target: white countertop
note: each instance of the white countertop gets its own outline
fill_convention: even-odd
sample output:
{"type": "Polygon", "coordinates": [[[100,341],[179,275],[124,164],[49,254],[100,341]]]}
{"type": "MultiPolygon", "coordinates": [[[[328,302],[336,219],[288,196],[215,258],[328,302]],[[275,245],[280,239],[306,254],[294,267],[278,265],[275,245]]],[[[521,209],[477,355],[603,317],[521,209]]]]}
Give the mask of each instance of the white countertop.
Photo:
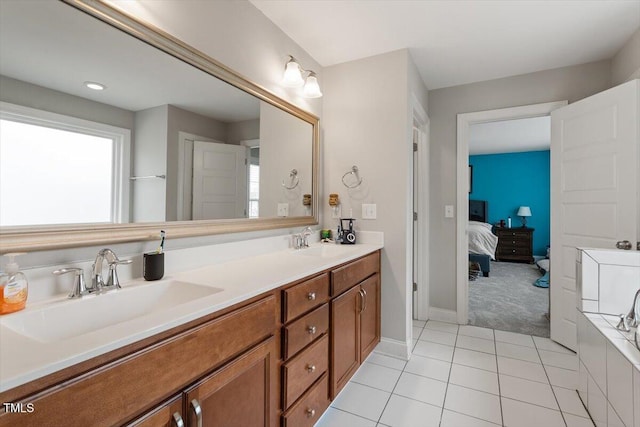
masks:
{"type": "MultiPolygon", "coordinates": [[[[218,264],[165,276],[162,281],[177,280],[221,289],[221,291],[159,312],[145,315],[71,338],[45,343],[23,336],[2,323],[15,314],[10,314],[0,317],[0,393],[52,373],[215,312],[297,280],[362,256],[382,248],[382,244],[357,244],[352,246],[342,244],[340,254],[332,257],[308,256],[291,249],[278,251],[261,255],[237,259],[218,264]]],[[[82,300],[69,300],[65,297],[58,298],[29,305],[20,313],[37,310],[52,304],[82,304],[82,300]]],[[[118,292],[126,292],[126,288],[141,286],[152,286],[153,282],[138,279],[122,283],[123,290],[118,292]]]]}

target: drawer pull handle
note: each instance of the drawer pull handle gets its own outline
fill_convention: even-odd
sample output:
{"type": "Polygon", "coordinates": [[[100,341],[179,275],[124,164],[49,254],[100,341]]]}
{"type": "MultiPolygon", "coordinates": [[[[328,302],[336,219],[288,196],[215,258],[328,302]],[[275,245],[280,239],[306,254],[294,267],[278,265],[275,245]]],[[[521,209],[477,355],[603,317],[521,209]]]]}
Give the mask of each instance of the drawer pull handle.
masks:
{"type": "Polygon", "coordinates": [[[196,426],[198,427],[202,427],[202,409],[197,399],[193,399],[190,403],[191,406],[194,413],[196,417],[196,426]]]}
{"type": "Polygon", "coordinates": [[[309,372],[307,373],[312,373],[316,370],[316,366],[314,365],[307,365],[306,370],[309,372]]]}
{"type": "Polygon", "coordinates": [[[178,411],[173,414],[173,425],[176,427],[184,427],[184,423],[182,418],[178,411]]]}
{"type": "Polygon", "coordinates": [[[309,326],[307,329],[308,333],[313,335],[314,334],[315,334],[317,330],[315,326],[309,326]]]}
{"type": "Polygon", "coordinates": [[[309,292],[308,295],[308,300],[313,301],[316,299],[316,293],[314,292],[309,292]]]}
{"type": "Polygon", "coordinates": [[[308,408],[306,411],[307,417],[309,418],[313,418],[315,415],[316,411],[314,409],[308,408]]]}
{"type": "Polygon", "coordinates": [[[365,288],[361,289],[363,294],[363,305],[362,312],[366,311],[367,305],[367,293],[365,289],[363,289],[365,288]]]}

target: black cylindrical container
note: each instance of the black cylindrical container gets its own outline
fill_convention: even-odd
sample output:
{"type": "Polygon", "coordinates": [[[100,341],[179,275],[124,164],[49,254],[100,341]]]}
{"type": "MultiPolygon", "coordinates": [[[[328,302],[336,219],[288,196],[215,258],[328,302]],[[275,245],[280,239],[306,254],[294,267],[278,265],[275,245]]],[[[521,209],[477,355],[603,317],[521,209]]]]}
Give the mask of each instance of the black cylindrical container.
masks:
{"type": "Polygon", "coordinates": [[[148,281],[152,281],[161,279],[164,275],[164,252],[161,253],[153,252],[151,253],[145,253],[143,256],[143,275],[144,279],[148,281]]]}

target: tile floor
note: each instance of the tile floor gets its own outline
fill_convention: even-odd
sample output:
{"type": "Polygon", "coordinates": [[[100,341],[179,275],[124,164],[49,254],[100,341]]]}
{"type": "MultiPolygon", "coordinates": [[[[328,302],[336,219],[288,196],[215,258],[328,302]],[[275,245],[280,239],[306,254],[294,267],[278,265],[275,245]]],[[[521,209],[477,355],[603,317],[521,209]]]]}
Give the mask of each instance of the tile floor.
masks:
{"type": "Polygon", "coordinates": [[[548,339],[472,326],[463,326],[433,321],[414,321],[414,348],[412,357],[408,362],[373,352],[317,423],[315,427],[430,427],[479,427],[483,426],[536,427],[542,426],[593,427],[592,422],[577,394],[577,358],[574,353],[548,339]]]}

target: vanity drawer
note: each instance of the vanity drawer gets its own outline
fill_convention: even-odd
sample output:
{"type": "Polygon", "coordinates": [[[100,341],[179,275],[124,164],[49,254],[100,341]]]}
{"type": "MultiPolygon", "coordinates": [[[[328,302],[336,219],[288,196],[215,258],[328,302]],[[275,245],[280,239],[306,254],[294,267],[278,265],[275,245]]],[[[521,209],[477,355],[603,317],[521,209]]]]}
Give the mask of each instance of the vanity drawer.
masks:
{"type": "Polygon", "coordinates": [[[379,272],[380,264],[380,252],[377,251],[373,253],[331,272],[331,295],[335,297],[362,281],[373,274],[379,272]]]}
{"type": "Polygon", "coordinates": [[[329,300],[329,278],[328,273],[325,273],[305,281],[283,291],[283,322],[286,323],[309,311],[318,306],[323,304],[329,300]]]}
{"type": "Polygon", "coordinates": [[[324,374],[302,398],[283,415],[283,427],[312,427],[328,407],[330,403],[328,397],[328,375],[324,374]]]}
{"type": "Polygon", "coordinates": [[[119,425],[153,407],[166,398],[168,392],[175,393],[200,377],[273,334],[276,327],[276,298],[272,295],[120,359],[30,397],[25,397],[23,401],[33,403],[36,410],[31,414],[8,413],[0,414],[0,425],[42,426],[47,425],[68,425],[71,419],[74,425],[93,426],[108,426],[119,425]]]}
{"type": "Polygon", "coordinates": [[[328,348],[329,340],[327,334],[301,353],[283,365],[283,407],[286,409],[302,395],[328,368],[328,348]]]}
{"type": "Polygon", "coordinates": [[[329,323],[329,306],[326,302],[325,304],[290,324],[284,327],[283,352],[283,359],[286,360],[294,355],[303,348],[312,342],[317,338],[327,332],[329,323]]]}

